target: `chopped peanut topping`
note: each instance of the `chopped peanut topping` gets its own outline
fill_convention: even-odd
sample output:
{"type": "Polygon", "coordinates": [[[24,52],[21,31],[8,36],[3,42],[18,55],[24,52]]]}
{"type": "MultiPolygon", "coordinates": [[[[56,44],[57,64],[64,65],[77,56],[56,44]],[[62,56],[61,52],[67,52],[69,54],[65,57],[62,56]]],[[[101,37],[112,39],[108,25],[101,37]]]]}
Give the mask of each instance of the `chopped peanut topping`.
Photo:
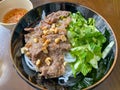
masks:
{"type": "Polygon", "coordinates": [[[48,50],[46,49],[42,51],[47,54],[48,52],[48,50]]]}
{"type": "Polygon", "coordinates": [[[30,56],[30,52],[28,52],[30,51],[26,52],[26,56],[30,57],[28,56],[30,56]]]}
{"type": "Polygon", "coordinates": [[[49,33],[53,34],[54,33],[54,29],[52,28],[50,28],[49,33]]]}
{"type": "Polygon", "coordinates": [[[32,40],[36,43],[38,43],[39,42],[38,38],[35,38],[32,40]]]}
{"type": "Polygon", "coordinates": [[[44,42],[43,46],[48,46],[48,44],[49,44],[51,40],[49,39],[48,39],[44,42]]]}
{"type": "Polygon", "coordinates": [[[60,38],[56,38],[55,41],[56,45],[57,44],[60,42],[60,38]]]}
{"type": "Polygon", "coordinates": [[[47,43],[43,43],[43,46],[47,47],[49,45],[47,43]]]}
{"type": "Polygon", "coordinates": [[[48,56],[45,60],[45,63],[49,66],[51,63],[52,59],[49,57],[48,56]]]}
{"type": "Polygon", "coordinates": [[[66,35],[61,35],[60,39],[63,41],[66,41],[68,39],[64,36],[66,35]]]}
{"type": "Polygon", "coordinates": [[[45,42],[46,40],[46,39],[45,35],[42,35],[42,41],[45,42]]]}
{"type": "Polygon", "coordinates": [[[39,58],[36,62],[36,66],[39,67],[41,63],[40,59],[39,58]]]}
{"type": "Polygon", "coordinates": [[[64,62],[63,65],[66,66],[67,62],[64,62]]]}
{"type": "Polygon", "coordinates": [[[46,47],[42,47],[42,51],[47,54],[48,52],[47,48],[46,47]]]}
{"type": "Polygon", "coordinates": [[[43,33],[45,35],[46,35],[50,32],[48,30],[44,30],[43,33]]]}
{"type": "Polygon", "coordinates": [[[52,29],[54,28],[50,28],[50,33],[52,33],[53,35],[53,33],[57,34],[58,33],[58,29],[56,28],[52,29]]]}
{"type": "Polygon", "coordinates": [[[58,33],[58,29],[56,27],[54,30],[55,35],[56,34],[58,33]]]}
{"type": "Polygon", "coordinates": [[[44,35],[53,34],[54,30],[55,29],[50,28],[50,30],[44,30],[43,33],[44,35]]]}
{"type": "Polygon", "coordinates": [[[28,48],[24,47],[22,48],[21,49],[21,53],[23,54],[27,52],[28,50],[28,48]]]}
{"type": "Polygon", "coordinates": [[[44,42],[47,44],[49,44],[51,40],[49,39],[48,39],[44,42]]]}
{"type": "Polygon", "coordinates": [[[55,28],[55,24],[51,24],[53,25],[50,27],[54,29],[55,28]]]}
{"type": "Polygon", "coordinates": [[[48,52],[47,48],[49,43],[50,43],[50,41],[52,40],[48,39],[43,43],[42,51],[45,53],[49,53],[48,52]]]}

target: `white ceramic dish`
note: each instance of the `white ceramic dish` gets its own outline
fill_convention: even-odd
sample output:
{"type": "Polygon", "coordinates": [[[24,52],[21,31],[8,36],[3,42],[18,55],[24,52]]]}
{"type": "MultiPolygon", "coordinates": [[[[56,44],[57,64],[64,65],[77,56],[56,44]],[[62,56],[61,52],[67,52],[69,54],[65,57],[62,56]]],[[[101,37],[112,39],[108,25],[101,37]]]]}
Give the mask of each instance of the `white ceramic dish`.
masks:
{"type": "Polygon", "coordinates": [[[34,7],[33,6],[30,0],[2,0],[0,3],[0,24],[11,30],[13,30],[16,24],[17,23],[3,23],[2,20],[4,15],[9,11],[16,8],[23,8],[29,11],[30,10],[34,7]]]}

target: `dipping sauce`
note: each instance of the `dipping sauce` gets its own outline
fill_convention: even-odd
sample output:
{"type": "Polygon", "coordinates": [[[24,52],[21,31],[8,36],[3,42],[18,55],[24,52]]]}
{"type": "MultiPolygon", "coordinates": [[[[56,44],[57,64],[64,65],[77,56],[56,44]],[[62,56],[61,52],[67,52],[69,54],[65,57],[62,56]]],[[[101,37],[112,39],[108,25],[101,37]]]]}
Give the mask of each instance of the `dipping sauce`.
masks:
{"type": "Polygon", "coordinates": [[[20,19],[21,17],[25,15],[28,11],[26,9],[20,8],[17,8],[13,9],[7,12],[4,16],[2,21],[4,22],[2,23],[17,23],[20,19]]]}

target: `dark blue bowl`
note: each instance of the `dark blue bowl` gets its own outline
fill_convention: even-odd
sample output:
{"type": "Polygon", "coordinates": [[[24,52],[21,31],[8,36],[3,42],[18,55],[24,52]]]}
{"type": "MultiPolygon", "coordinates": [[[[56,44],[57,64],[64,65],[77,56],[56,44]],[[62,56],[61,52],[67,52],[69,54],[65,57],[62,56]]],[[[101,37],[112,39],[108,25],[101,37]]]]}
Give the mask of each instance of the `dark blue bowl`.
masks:
{"type": "Polygon", "coordinates": [[[84,86],[84,84],[82,88],[87,89],[88,89],[92,88],[96,86],[107,78],[113,69],[115,65],[117,57],[118,51],[117,43],[115,35],[112,29],[105,19],[102,17],[96,12],[87,7],[80,5],[72,3],[64,2],[53,2],[55,3],[50,3],[42,5],[33,9],[26,14],[18,23],[13,32],[11,40],[11,55],[14,66],[17,72],[21,77],[23,79],[32,86],[38,89],[46,89],[44,88],[51,90],[60,90],[64,88],[65,89],[71,89],[68,87],[66,87],[58,85],[56,81],[58,79],[46,80],[44,78],[38,79],[36,75],[38,74],[31,70],[30,70],[24,61],[24,59],[21,54],[20,49],[20,48],[24,46],[24,36],[22,36],[26,33],[24,30],[25,27],[35,27],[38,23],[39,25],[40,20],[44,18],[47,15],[55,11],[62,10],[64,10],[74,12],[80,11],[81,13],[86,19],[90,17],[95,18],[96,22],[96,26],[100,31],[101,32],[105,35],[108,40],[107,44],[108,43],[112,40],[116,43],[110,52],[107,58],[109,61],[102,63],[99,63],[99,65],[102,69],[102,65],[106,66],[106,68],[98,71],[93,72],[94,75],[97,76],[97,73],[101,74],[97,77],[94,78],[96,78],[92,84],[93,85],[84,86]]]}

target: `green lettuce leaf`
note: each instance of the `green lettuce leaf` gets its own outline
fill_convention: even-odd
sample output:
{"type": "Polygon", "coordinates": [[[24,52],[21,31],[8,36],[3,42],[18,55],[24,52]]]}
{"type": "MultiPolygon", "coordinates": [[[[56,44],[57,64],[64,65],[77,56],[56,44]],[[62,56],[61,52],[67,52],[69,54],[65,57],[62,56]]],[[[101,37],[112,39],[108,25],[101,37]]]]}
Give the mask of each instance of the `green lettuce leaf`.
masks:
{"type": "Polygon", "coordinates": [[[74,77],[76,77],[77,73],[82,73],[85,77],[90,71],[91,73],[92,68],[93,68],[97,69],[98,67],[98,61],[101,59],[102,55],[101,51],[102,47],[102,46],[106,41],[106,39],[102,34],[95,26],[95,20],[94,18],[90,18],[87,20],[79,13],[81,12],[76,12],[78,13],[71,13],[70,17],[72,18],[72,21],[71,21],[69,26],[67,28],[68,32],[67,35],[72,47],[70,51],[71,55],[74,55],[72,56],[76,57],[76,61],[72,63],[70,63],[74,77]]]}

